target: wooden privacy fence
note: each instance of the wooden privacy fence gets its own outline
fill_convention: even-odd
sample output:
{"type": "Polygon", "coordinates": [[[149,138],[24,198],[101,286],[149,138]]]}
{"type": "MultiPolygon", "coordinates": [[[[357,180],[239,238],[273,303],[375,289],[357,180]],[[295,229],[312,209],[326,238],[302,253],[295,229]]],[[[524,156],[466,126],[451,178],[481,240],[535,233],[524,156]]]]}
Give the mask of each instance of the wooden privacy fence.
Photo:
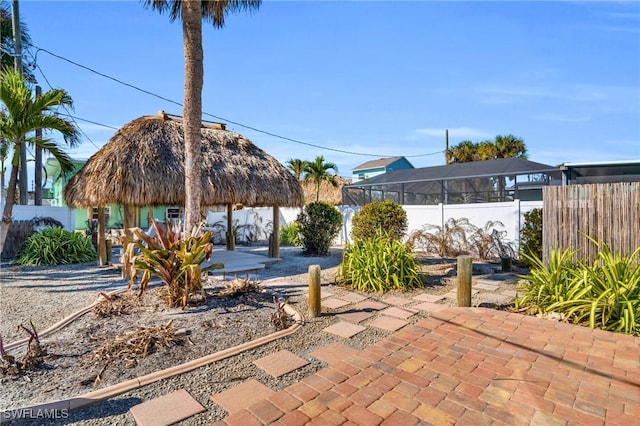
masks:
{"type": "Polygon", "coordinates": [[[28,220],[22,221],[13,221],[10,225],[8,233],[0,258],[5,259],[11,259],[15,257],[25,241],[34,233],[34,226],[32,221],[28,220]]]}
{"type": "Polygon", "coordinates": [[[606,242],[614,253],[630,254],[640,246],[640,182],[626,182],[622,183],[594,184],[543,187],[543,260],[546,264],[553,248],[579,250],[577,258],[594,260],[598,249],[583,234],[589,235],[598,241],[606,242]]]}

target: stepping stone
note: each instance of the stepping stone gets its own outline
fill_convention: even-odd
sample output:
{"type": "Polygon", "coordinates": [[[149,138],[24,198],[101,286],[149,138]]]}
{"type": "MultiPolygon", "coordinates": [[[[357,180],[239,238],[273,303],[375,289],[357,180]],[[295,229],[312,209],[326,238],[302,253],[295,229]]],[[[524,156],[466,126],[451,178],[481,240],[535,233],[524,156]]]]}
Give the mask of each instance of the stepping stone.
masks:
{"type": "Polygon", "coordinates": [[[451,308],[449,306],[442,304],[433,303],[427,302],[423,302],[423,303],[413,306],[413,308],[416,308],[424,311],[433,312],[437,312],[451,308]]]}
{"type": "Polygon", "coordinates": [[[321,305],[327,308],[334,309],[336,309],[344,306],[349,304],[350,302],[343,300],[335,298],[329,298],[325,299],[321,299],[321,305]]]}
{"type": "Polygon", "coordinates": [[[404,319],[410,318],[411,316],[415,315],[415,312],[411,312],[407,310],[396,307],[390,307],[380,312],[385,315],[394,317],[404,319]]]}
{"type": "Polygon", "coordinates": [[[334,295],[334,293],[329,291],[325,291],[321,289],[321,299],[329,298],[330,297],[334,295]]]}
{"type": "Polygon", "coordinates": [[[400,297],[395,296],[391,296],[384,299],[383,299],[385,303],[387,303],[391,305],[402,306],[411,303],[412,301],[411,299],[400,297]]]}
{"type": "Polygon", "coordinates": [[[457,299],[457,291],[453,290],[455,291],[451,291],[445,294],[444,295],[445,298],[457,299]]]}
{"type": "Polygon", "coordinates": [[[439,301],[445,299],[444,295],[421,294],[413,298],[415,300],[434,303],[439,301]]]}
{"type": "Polygon", "coordinates": [[[367,328],[362,326],[341,321],[337,323],[323,329],[323,331],[333,334],[337,335],[344,338],[350,338],[363,331],[367,328]]]}
{"type": "Polygon", "coordinates": [[[402,319],[391,317],[384,315],[382,315],[370,322],[368,325],[382,329],[390,331],[395,331],[400,329],[408,324],[408,322],[402,319]]]}
{"type": "Polygon", "coordinates": [[[345,360],[358,353],[358,351],[342,343],[336,342],[326,345],[310,353],[314,357],[330,364],[345,360]]]}
{"type": "Polygon", "coordinates": [[[211,397],[212,401],[223,408],[230,414],[237,412],[248,407],[254,403],[267,398],[276,392],[254,379],[251,379],[219,393],[215,394],[211,397]]]}
{"type": "Polygon", "coordinates": [[[289,351],[285,350],[281,350],[252,362],[257,366],[268,374],[276,378],[309,364],[309,362],[289,351]]]}
{"type": "Polygon", "coordinates": [[[353,310],[372,312],[373,311],[378,311],[380,310],[388,307],[388,305],[383,303],[378,302],[371,300],[365,300],[367,301],[360,302],[353,306],[353,310]]]}
{"type": "Polygon", "coordinates": [[[341,320],[350,321],[348,322],[358,323],[363,321],[375,315],[373,312],[363,311],[359,311],[351,309],[343,313],[337,314],[337,317],[341,320]]]}
{"type": "Polygon", "coordinates": [[[207,410],[185,390],[182,389],[157,398],[134,406],[129,410],[136,422],[140,426],[167,426],[188,418],[194,415],[207,410]]]}
{"type": "Polygon", "coordinates": [[[503,295],[509,297],[515,297],[519,294],[515,291],[511,290],[507,290],[500,293],[503,295]]]}
{"type": "Polygon", "coordinates": [[[350,302],[359,302],[369,298],[360,294],[350,292],[339,296],[341,299],[346,300],[350,302]]]}

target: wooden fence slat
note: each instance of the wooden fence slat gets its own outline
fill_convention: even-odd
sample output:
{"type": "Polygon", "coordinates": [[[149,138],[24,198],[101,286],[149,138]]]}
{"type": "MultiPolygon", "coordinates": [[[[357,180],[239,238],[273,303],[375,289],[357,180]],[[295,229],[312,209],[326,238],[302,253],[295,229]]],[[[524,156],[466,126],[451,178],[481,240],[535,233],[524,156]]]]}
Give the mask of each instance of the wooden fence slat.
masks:
{"type": "Polygon", "coordinates": [[[578,256],[591,261],[595,259],[597,248],[583,234],[588,235],[597,240],[608,244],[613,252],[624,254],[630,254],[640,247],[640,182],[625,182],[621,183],[574,185],[543,188],[543,261],[547,264],[552,248],[578,250],[578,256]]]}

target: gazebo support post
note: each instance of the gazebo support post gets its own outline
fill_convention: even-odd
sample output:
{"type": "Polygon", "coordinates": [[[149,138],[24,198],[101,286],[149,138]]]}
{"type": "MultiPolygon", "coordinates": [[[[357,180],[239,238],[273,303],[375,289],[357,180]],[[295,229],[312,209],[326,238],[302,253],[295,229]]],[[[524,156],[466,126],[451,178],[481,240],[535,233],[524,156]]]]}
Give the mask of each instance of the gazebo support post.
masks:
{"type": "Polygon", "coordinates": [[[279,221],[279,217],[280,215],[278,206],[273,206],[272,232],[271,237],[271,242],[270,240],[271,246],[269,252],[270,257],[275,258],[279,257],[279,238],[280,233],[279,230],[280,226],[279,221]]]}
{"type": "Polygon", "coordinates": [[[226,249],[229,251],[235,251],[235,237],[233,225],[233,204],[229,203],[227,206],[227,221],[226,244],[226,249]]]}
{"type": "Polygon", "coordinates": [[[97,246],[98,244],[98,266],[106,266],[108,263],[106,237],[105,239],[106,228],[105,211],[104,206],[99,206],[98,209],[97,246]]]}

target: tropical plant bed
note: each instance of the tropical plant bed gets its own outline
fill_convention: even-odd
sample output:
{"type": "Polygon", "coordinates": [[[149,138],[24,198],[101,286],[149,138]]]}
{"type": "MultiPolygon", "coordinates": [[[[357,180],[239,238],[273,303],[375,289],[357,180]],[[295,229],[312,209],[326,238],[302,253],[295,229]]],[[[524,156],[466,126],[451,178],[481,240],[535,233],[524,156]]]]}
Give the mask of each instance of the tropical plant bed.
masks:
{"type": "MultiPolygon", "coordinates": [[[[269,318],[275,309],[271,296],[251,293],[237,298],[208,298],[208,305],[192,306],[185,310],[168,308],[155,289],[144,296],[142,307],[136,307],[135,299],[123,297],[112,304],[114,309],[133,313],[101,318],[92,311],[57,333],[40,339],[48,354],[39,368],[18,376],[0,376],[0,408],[21,407],[36,403],[70,398],[113,384],[179,364],[256,338],[275,331],[269,318]],[[115,346],[107,351],[104,344],[141,327],[169,346],[158,345],[157,350],[145,358],[134,354],[143,344],[127,349],[115,346]],[[174,336],[166,330],[170,321],[173,330],[183,329],[190,330],[189,338],[194,344],[180,341],[185,335],[174,336]],[[120,353],[122,357],[107,363],[114,353],[120,353]],[[98,356],[92,355],[102,348],[98,356]]],[[[207,400],[212,393],[223,390],[237,381],[252,377],[279,390],[322,367],[321,363],[309,353],[335,340],[360,350],[390,333],[373,327],[348,340],[321,331],[341,319],[333,314],[351,309],[351,305],[338,309],[323,309],[322,317],[308,321],[297,333],[257,349],[168,381],[163,381],[123,395],[122,402],[134,395],[145,395],[144,400],[166,394],[167,387],[179,383],[207,400]],[[310,366],[275,380],[260,372],[252,363],[257,358],[281,349],[287,349],[310,361],[310,366]],[[196,376],[200,378],[197,387],[190,387],[196,376]]],[[[4,323],[17,324],[23,318],[27,326],[31,315],[39,330],[91,303],[99,288],[106,292],[124,285],[117,271],[85,264],[54,267],[9,268],[1,273],[0,293],[7,302],[0,311],[4,323]],[[43,315],[75,301],[75,307],[52,316],[43,315]],[[86,304],[76,297],[84,293],[86,304]]],[[[277,278],[277,282],[284,284],[291,305],[302,313],[306,313],[306,294],[298,289],[288,291],[286,285],[306,285],[309,264],[321,264],[323,290],[338,298],[355,290],[332,285],[341,256],[341,251],[333,248],[329,257],[303,257],[299,248],[283,248],[283,261],[272,265],[262,272],[261,279],[277,278]]],[[[390,297],[411,299],[422,294],[444,295],[456,290],[455,259],[443,259],[418,255],[424,286],[405,292],[395,290],[387,293],[359,293],[371,299],[387,303],[390,297]]],[[[471,305],[499,309],[508,309],[508,303],[498,302],[504,291],[516,289],[513,275],[492,292],[483,291],[473,296],[471,305]]],[[[15,326],[1,327],[9,342],[28,336],[23,332],[16,333],[15,326]]],[[[477,273],[488,274],[500,268],[498,264],[478,264],[477,273]]],[[[206,415],[207,422],[220,419],[223,414],[210,407],[206,415]]],[[[455,298],[448,297],[437,303],[455,306],[455,298]]],[[[427,316],[428,312],[420,312],[409,320],[415,322],[427,316]]],[[[103,424],[118,422],[123,415],[106,418],[103,424]]],[[[24,354],[22,349],[8,351],[18,359],[24,354]]],[[[139,343],[143,332],[139,331],[129,339],[139,343]]],[[[105,410],[103,404],[96,404],[91,410],[105,410]]],[[[212,294],[213,286],[207,286],[207,291],[212,294]]],[[[78,420],[87,414],[77,414],[78,420]]]]}
{"type": "Polygon", "coordinates": [[[39,340],[45,353],[40,364],[24,369],[20,365],[28,346],[9,351],[17,363],[18,368],[1,368],[8,365],[7,361],[0,360],[0,386],[3,390],[1,406],[16,407],[76,396],[177,365],[247,342],[276,331],[271,319],[276,310],[272,294],[239,288],[220,295],[222,288],[207,288],[208,298],[185,309],[167,307],[162,298],[162,288],[155,288],[147,291],[141,300],[132,292],[108,296],[91,311],[61,330],[39,340]]]}

